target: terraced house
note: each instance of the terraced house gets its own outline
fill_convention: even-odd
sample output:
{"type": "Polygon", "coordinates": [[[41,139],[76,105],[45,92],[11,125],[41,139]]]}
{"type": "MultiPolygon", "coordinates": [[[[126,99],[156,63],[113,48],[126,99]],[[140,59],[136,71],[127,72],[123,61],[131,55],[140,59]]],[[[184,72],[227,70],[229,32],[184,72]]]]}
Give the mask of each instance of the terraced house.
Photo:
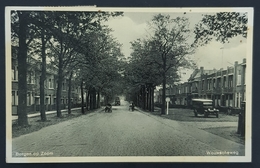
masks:
{"type": "MultiPolygon", "coordinates": [[[[28,62],[27,81],[27,112],[34,112],[39,111],[40,103],[40,86],[41,64],[35,59],[30,57],[27,61],[28,62]]],[[[46,72],[46,78],[44,86],[45,86],[45,99],[46,111],[56,110],[56,105],[57,73],[57,69],[52,65],[47,65],[46,72]]],[[[12,54],[12,114],[17,114],[18,98],[18,72],[17,59],[16,54],[12,54]]],[[[62,100],[61,98],[62,105],[62,109],[66,108],[68,104],[68,78],[65,78],[62,84],[62,100]]],[[[71,97],[73,105],[75,105],[81,100],[80,93],[80,88],[73,81],[72,88],[71,97]]]]}
{"type": "Polygon", "coordinates": [[[194,70],[187,82],[181,84],[169,86],[166,91],[166,96],[171,98],[172,105],[177,105],[190,106],[192,98],[197,98],[212,99],[215,106],[228,106],[240,108],[242,102],[246,100],[246,80],[245,82],[246,74],[246,59],[243,59],[242,63],[235,62],[234,66],[223,69],[223,68],[218,70],[214,69],[210,70],[206,70],[202,67],[199,69],[194,70]]]}

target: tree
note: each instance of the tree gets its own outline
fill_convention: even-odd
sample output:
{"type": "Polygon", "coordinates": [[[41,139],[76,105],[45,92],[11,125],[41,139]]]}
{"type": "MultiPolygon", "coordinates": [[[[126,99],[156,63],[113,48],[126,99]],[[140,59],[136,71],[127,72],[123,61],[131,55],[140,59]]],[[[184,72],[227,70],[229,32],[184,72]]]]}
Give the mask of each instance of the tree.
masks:
{"type": "MultiPolygon", "coordinates": [[[[121,52],[121,45],[112,37],[111,32],[112,30],[107,27],[102,25],[99,29],[94,31],[90,31],[84,35],[78,43],[76,51],[81,54],[80,60],[78,58],[80,70],[82,75],[80,77],[84,82],[84,88],[87,92],[86,101],[86,108],[91,110],[100,107],[99,102],[100,104],[100,94],[108,94],[106,88],[109,87],[109,94],[115,94],[114,86],[110,84],[115,80],[119,81],[120,71],[121,65],[120,67],[121,62],[119,59],[123,56],[121,52]]],[[[114,96],[109,95],[110,98],[114,96]]]]}
{"type": "Polygon", "coordinates": [[[230,38],[240,35],[241,35],[246,38],[247,36],[247,26],[248,18],[247,13],[231,12],[218,12],[220,13],[204,15],[201,21],[197,24],[196,25],[194,32],[196,36],[195,37],[195,43],[201,45],[203,45],[209,43],[214,37],[216,41],[219,41],[223,43],[224,43],[228,42],[230,38]]]}
{"type": "MultiPolygon", "coordinates": [[[[33,12],[34,16],[32,23],[33,23],[35,27],[34,28],[36,33],[40,38],[41,43],[40,46],[41,50],[39,56],[40,54],[41,60],[41,66],[40,85],[40,111],[41,121],[45,121],[47,120],[45,110],[45,89],[46,71],[46,59],[47,55],[46,52],[47,42],[50,40],[51,36],[49,31],[48,33],[47,22],[48,22],[50,18],[48,16],[49,12],[33,12]]],[[[32,44],[35,48],[35,49],[37,53],[37,43],[32,44]]]]}
{"type": "Polygon", "coordinates": [[[77,54],[75,54],[77,48],[78,42],[80,42],[83,37],[90,31],[97,31],[100,29],[102,21],[106,21],[110,17],[117,16],[121,14],[121,13],[94,12],[54,12],[53,15],[53,22],[50,22],[53,26],[51,30],[53,33],[53,50],[55,50],[56,54],[55,62],[57,63],[58,71],[58,75],[57,100],[56,98],[57,104],[57,116],[61,118],[61,106],[60,108],[61,100],[61,88],[62,82],[64,78],[64,72],[68,66],[72,63],[76,61],[77,54]]]}
{"type": "MultiPolygon", "coordinates": [[[[160,74],[161,78],[160,84],[161,83],[163,88],[162,97],[162,108],[161,113],[165,115],[165,101],[166,95],[165,95],[167,79],[167,76],[171,74],[170,71],[177,71],[179,67],[188,67],[194,64],[188,57],[188,56],[193,53],[194,49],[188,41],[188,39],[190,36],[189,22],[187,18],[182,17],[178,17],[173,19],[168,15],[157,14],[159,15],[155,15],[149,24],[149,27],[151,32],[151,36],[144,40],[144,46],[142,50],[138,51],[140,56],[145,60],[147,65],[152,65],[151,69],[156,69],[158,74],[160,74]]],[[[138,42],[136,45],[140,45],[138,42]]],[[[178,73],[174,73],[175,75],[178,73]]]]}
{"type": "Polygon", "coordinates": [[[24,126],[28,125],[27,110],[27,62],[28,46],[31,42],[34,34],[30,28],[31,12],[25,11],[12,11],[11,14],[12,21],[11,26],[12,33],[11,35],[12,41],[12,45],[18,45],[18,52],[17,56],[18,64],[18,73],[19,71],[18,78],[18,100],[18,125],[23,126],[24,126]]]}
{"type": "Polygon", "coordinates": [[[19,29],[18,34],[19,42],[18,61],[18,73],[19,71],[18,80],[18,93],[19,91],[18,100],[18,124],[22,126],[27,125],[28,125],[27,113],[26,108],[27,110],[27,76],[26,78],[27,72],[27,50],[26,35],[28,23],[27,22],[29,15],[29,13],[27,12],[18,12],[19,22],[19,29]]]}

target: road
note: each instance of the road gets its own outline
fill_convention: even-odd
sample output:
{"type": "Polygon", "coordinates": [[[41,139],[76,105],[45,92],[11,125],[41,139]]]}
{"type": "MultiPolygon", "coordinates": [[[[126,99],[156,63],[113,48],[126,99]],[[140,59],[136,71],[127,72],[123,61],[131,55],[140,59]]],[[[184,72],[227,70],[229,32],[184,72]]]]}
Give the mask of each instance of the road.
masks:
{"type": "Polygon", "coordinates": [[[36,132],[18,137],[13,139],[12,144],[12,151],[13,157],[18,157],[29,156],[27,157],[38,156],[50,157],[57,156],[61,157],[64,156],[184,156],[233,155],[245,155],[245,146],[212,134],[202,130],[182,123],[178,121],[166,119],[162,117],[152,115],[148,113],[137,110],[132,112],[128,111],[128,102],[122,102],[120,106],[113,106],[113,113],[105,113],[101,111],[82,116],[54,125],[46,127],[36,132]]]}

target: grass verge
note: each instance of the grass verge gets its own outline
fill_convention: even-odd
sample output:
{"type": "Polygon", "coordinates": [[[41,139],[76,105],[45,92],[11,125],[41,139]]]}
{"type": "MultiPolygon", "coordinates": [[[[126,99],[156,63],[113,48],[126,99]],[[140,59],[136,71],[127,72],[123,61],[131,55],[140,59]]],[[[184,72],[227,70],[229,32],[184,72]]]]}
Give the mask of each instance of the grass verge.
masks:
{"type": "Polygon", "coordinates": [[[91,110],[93,111],[88,111],[84,114],[81,113],[81,109],[77,109],[79,110],[73,110],[70,115],[66,112],[63,112],[61,118],[57,117],[57,114],[55,113],[46,115],[47,121],[41,121],[41,120],[40,116],[32,117],[28,117],[28,121],[29,125],[23,127],[18,125],[17,120],[13,121],[12,128],[12,137],[14,138],[37,131],[45,127],[52,125],[57,124],[61,122],[65,121],[91,113],[101,109],[91,110]]]}

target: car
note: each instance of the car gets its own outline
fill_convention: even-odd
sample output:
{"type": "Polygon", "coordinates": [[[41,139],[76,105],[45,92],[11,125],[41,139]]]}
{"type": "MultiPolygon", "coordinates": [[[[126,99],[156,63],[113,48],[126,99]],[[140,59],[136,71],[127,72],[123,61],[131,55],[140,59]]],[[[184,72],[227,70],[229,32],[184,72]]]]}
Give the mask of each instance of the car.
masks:
{"type": "Polygon", "coordinates": [[[217,110],[218,108],[219,112],[223,112],[224,114],[231,115],[235,115],[240,113],[241,112],[241,108],[228,106],[217,106],[217,110]]]}
{"type": "Polygon", "coordinates": [[[117,97],[115,99],[115,105],[120,105],[120,99],[121,98],[117,97]]]}
{"type": "Polygon", "coordinates": [[[215,115],[218,119],[219,115],[219,110],[213,107],[213,101],[209,99],[192,99],[192,109],[193,107],[195,117],[199,116],[197,115],[199,114],[203,114],[205,118],[209,116],[210,115],[215,115]]]}

